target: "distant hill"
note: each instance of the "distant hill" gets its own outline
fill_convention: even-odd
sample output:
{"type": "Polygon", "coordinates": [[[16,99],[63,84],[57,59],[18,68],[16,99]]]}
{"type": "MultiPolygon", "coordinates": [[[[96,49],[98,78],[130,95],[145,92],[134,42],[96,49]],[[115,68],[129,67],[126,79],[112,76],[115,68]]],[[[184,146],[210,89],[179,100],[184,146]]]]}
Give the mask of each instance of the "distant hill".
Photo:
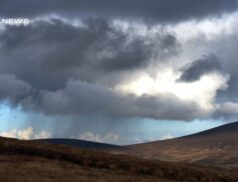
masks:
{"type": "Polygon", "coordinates": [[[220,126],[207,130],[201,132],[186,136],[185,137],[203,136],[207,135],[228,134],[237,134],[238,136],[238,122],[233,122],[231,123],[230,123],[220,126]]]}
{"type": "Polygon", "coordinates": [[[52,144],[61,144],[70,146],[75,147],[86,149],[91,149],[104,150],[121,149],[125,149],[125,147],[123,147],[115,145],[103,143],[89,141],[74,139],[64,139],[56,138],[53,138],[49,139],[41,139],[37,141],[40,141],[52,144]]]}
{"type": "Polygon", "coordinates": [[[160,141],[156,141],[147,143],[138,144],[126,146],[130,150],[120,151],[112,151],[113,153],[126,154],[148,159],[158,159],[167,161],[186,162],[194,162],[198,163],[215,165],[230,166],[238,166],[238,122],[234,122],[208,130],[194,134],[178,138],[160,141]]]}
{"type": "Polygon", "coordinates": [[[225,169],[199,165],[170,162],[165,162],[157,160],[146,160],[137,158],[130,156],[118,155],[114,155],[108,152],[104,152],[92,150],[81,149],[64,145],[51,144],[40,141],[27,141],[0,137],[0,181],[19,182],[24,181],[31,182],[29,181],[39,182],[43,181],[54,182],[63,182],[68,181],[75,182],[79,181],[88,182],[92,182],[97,181],[102,182],[106,181],[125,182],[135,181],[142,182],[177,182],[181,181],[192,182],[198,182],[202,181],[207,182],[234,182],[238,181],[238,169],[225,169]]]}
{"type": "Polygon", "coordinates": [[[168,140],[158,141],[125,146],[120,146],[102,143],[81,140],[73,139],[60,139],[56,138],[48,139],[44,139],[38,140],[46,143],[55,144],[61,144],[69,146],[76,147],[84,149],[89,149],[105,151],[109,151],[114,154],[121,154],[130,155],[146,159],[157,159],[167,161],[197,163],[212,165],[229,166],[233,166],[238,167],[238,122],[234,122],[201,132],[190,135],[168,140]]]}

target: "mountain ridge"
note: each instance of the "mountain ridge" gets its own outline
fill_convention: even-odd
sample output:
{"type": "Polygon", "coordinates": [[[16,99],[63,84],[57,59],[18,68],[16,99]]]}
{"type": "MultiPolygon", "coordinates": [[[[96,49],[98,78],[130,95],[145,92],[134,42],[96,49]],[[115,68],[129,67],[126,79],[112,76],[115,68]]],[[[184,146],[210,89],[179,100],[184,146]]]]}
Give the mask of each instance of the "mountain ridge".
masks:
{"type": "Polygon", "coordinates": [[[172,139],[156,141],[149,142],[122,146],[115,145],[82,140],[74,139],[55,138],[49,139],[42,139],[37,141],[53,144],[58,144],[85,149],[88,149],[104,151],[108,151],[114,154],[121,154],[133,156],[146,159],[156,159],[166,161],[181,162],[194,163],[198,163],[208,165],[228,166],[233,166],[238,167],[238,122],[232,122],[213,128],[193,134],[172,139]]]}
{"type": "Polygon", "coordinates": [[[59,144],[66,145],[68,146],[81,148],[86,149],[106,150],[108,149],[108,150],[113,148],[114,149],[122,149],[125,147],[116,145],[105,143],[97,142],[84,140],[78,139],[60,138],[48,138],[46,139],[40,139],[36,140],[39,141],[52,144],[59,144]]]}
{"type": "Polygon", "coordinates": [[[238,122],[233,122],[197,133],[193,134],[172,139],[158,141],[154,141],[146,143],[135,144],[126,146],[129,150],[120,151],[114,150],[113,153],[131,155],[147,159],[157,159],[167,161],[185,162],[192,163],[199,163],[208,165],[229,166],[233,166],[238,167],[238,122]]]}

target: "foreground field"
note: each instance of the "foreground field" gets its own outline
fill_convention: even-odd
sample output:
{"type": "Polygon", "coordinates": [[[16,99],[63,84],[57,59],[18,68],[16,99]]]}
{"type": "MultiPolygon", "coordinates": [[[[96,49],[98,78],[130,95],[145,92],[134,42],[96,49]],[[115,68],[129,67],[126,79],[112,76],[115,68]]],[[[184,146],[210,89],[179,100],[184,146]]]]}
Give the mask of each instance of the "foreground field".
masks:
{"type": "Polygon", "coordinates": [[[146,160],[140,159],[133,157],[112,155],[108,153],[78,149],[71,147],[60,145],[46,144],[41,142],[31,141],[21,141],[13,139],[0,138],[0,181],[58,181],[129,181],[157,181],[161,182],[172,181],[183,181],[194,182],[198,181],[223,182],[234,182],[238,181],[238,171],[235,169],[222,169],[197,165],[166,162],[146,160]]]}
{"type": "Polygon", "coordinates": [[[67,181],[72,182],[84,182],[93,181],[102,182],[106,181],[127,182],[135,181],[148,182],[156,181],[161,182],[169,182],[169,180],[164,180],[156,179],[150,176],[145,176],[129,175],[125,172],[119,172],[119,173],[110,170],[85,167],[75,164],[63,161],[57,160],[49,160],[44,158],[38,157],[34,157],[14,155],[11,156],[7,155],[0,155],[0,181],[5,182],[43,182],[63,182],[67,181]]]}

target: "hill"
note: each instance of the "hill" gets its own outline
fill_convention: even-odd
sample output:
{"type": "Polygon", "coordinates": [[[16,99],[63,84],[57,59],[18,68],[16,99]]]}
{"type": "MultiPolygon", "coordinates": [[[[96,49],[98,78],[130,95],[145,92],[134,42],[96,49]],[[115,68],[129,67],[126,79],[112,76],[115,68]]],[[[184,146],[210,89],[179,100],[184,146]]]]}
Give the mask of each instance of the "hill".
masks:
{"type": "Polygon", "coordinates": [[[196,182],[200,181],[219,182],[234,182],[238,181],[238,169],[224,169],[190,164],[156,161],[142,159],[121,155],[114,155],[107,152],[103,152],[76,148],[64,145],[50,144],[39,141],[25,141],[14,139],[9,139],[0,137],[0,181],[12,181],[23,182],[32,181],[36,182],[45,181],[55,181],[59,182],[68,181],[102,181],[146,181],[150,182],[155,181],[162,182],[183,181],[196,182]]]}
{"type": "Polygon", "coordinates": [[[115,153],[121,153],[136,156],[143,158],[150,159],[156,159],[168,161],[185,162],[193,163],[193,162],[210,165],[229,166],[238,166],[238,122],[234,122],[205,131],[191,135],[173,139],[152,142],[126,146],[130,150],[120,151],[112,151],[115,153]]]}
{"type": "Polygon", "coordinates": [[[55,144],[60,144],[67,145],[72,147],[76,147],[86,149],[106,150],[117,149],[125,149],[125,147],[110,144],[95,142],[82,140],[76,139],[68,139],[52,138],[50,139],[42,139],[38,140],[46,143],[55,144]]]}

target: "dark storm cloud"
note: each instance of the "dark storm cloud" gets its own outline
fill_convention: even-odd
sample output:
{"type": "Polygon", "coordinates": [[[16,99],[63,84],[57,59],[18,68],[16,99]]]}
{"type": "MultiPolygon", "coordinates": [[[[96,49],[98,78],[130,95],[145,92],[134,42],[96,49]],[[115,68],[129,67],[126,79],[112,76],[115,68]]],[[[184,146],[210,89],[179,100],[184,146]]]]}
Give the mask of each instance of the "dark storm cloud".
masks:
{"type": "Polygon", "coordinates": [[[30,94],[31,86],[27,83],[23,81],[17,79],[15,76],[11,75],[1,75],[0,73],[0,101],[7,100],[5,101],[9,101],[12,103],[16,103],[20,100],[27,97],[30,94]]]}
{"type": "Polygon", "coordinates": [[[45,113],[53,114],[66,115],[91,114],[89,113],[98,114],[102,114],[107,116],[120,117],[145,117],[158,119],[185,120],[191,120],[195,117],[204,115],[203,110],[196,104],[192,102],[185,102],[179,99],[172,95],[160,95],[156,96],[144,95],[140,97],[133,95],[127,95],[127,96],[116,93],[109,89],[103,87],[99,85],[86,83],[79,80],[69,80],[65,88],[63,88],[55,92],[43,91],[41,92],[42,102],[39,106],[40,110],[44,110],[45,113]]]}
{"type": "MultiPolygon", "coordinates": [[[[50,126],[52,130],[56,130],[61,137],[63,133],[68,137],[76,136],[81,131],[92,129],[96,132],[100,129],[104,132],[120,127],[123,134],[125,126],[130,130],[135,126],[135,122],[141,119],[148,118],[167,120],[187,120],[228,117],[224,111],[224,105],[216,110],[219,98],[223,101],[236,101],[238,85],[237,58],[237,37],[227,38],[222,34],[204,43],[202,38],[194,41],[202,43],[202,50],[215,53],[203,57],[185,66],[182,70],[182,75],[179,81],[186,82],[192,82],[211,72],[221,71],[230,74],[229,86],[227,90],[218,91],[216,96],[210,100],[216,111],[212,111],[194,101],[187,99],[182,100],[172,94],[144,95],[138,96],[121,92],[114,89],[122,83],[126,84],[138,79],[137,73],[142,71],[152,75],[155,72],[159,74],[160,70],[156,69],[158,63],[165,67],[169,67],[182,57],[184,53],[188,53],[185,57],[200,54],[200,47],[195,50],[181,52],[189,46],[189,41],[180,46],[175,33],[168,32],[164,25],[172,25],[170,31],[178,32],[178,27],[171,24],[183,21],[205,19],[205,31],[210,31],[210,18],[237,11],[238,5],[238,0],[129,0],[11,0],[0,0],[0,17],[13,18],[32,18],[33,22],[26,26],[8,26],[0,25],[0,103],[7,101],[12,107],[19,106],[29,115],[36,113],[42,116],[33,121],[37,118],[30,118],[29,124],[42,128],[42,120],[53,117],[53,124],[45,120],[44,127],[50,126]],[[129,29],[125,30],[121,26],[128,23],[129,29]],[[80,25],[71,25],[75,18],[80,25]],[[222,71],[220,61],[226,60],[226,64],[222,64],[222,71]],[[33,19],[42,16],[45,20],[33,19]],[[144,30],[149,31],[144,35],[140,35],[144,30]],[[212,40],[217,45],[211,46],[212,40]],[[49,17],[59,17],[54,20],[49,17]],[[132,29],[138,25],[138,30],[132,29]],[[128,124],[131,119],[135,120],[128,124]],[[139,29],[141,24],[142,30],[139,29]]],[[[187,32],[189,38],[191,32],[187,32]]]]}
{"type": "Polygon", "coordinates": [[[229,73],[230,77],[229,81],[228,82],[229,87],[225,90],[222,90],[218,92],[217,97],[217,102],[221,103],[222,102],[233,101],[237,102],[237,97],[238,83],[238,72],[237,70],[238,66],[238,62],[237,60],[238,56],[236,46],[237,48],[238,42],[238,34],[236,30],[233,35],[229,36],[220,37],[220,39],[216,40],[216,42],[211,45],[214,50],[216,55],[223,60],[224,60],[223,68],[225,72],[229,73]]]}
{"type": "Polygon", "coordinates": [[[0,6],[0,14],[4,16],[31,16],[42,15],[51,13],[55,13],[73,16],[79,15],[90,16],[95,16],[99,15],[101,16],[120,17],[129,18],[127,17],[142,18],[146,18],[153,19],[161,21],[176,21],[194,18],[201,18],[206,17],[210,15],[219,15],[226,12],[231,12],[237,9],[238,5],[238,0],[208,0],[204,1],[198,0],[152,0],[148,1],[144,0],[96,0],[80,0],[76,1],[72,0],[40,0],[42,1],[34,0],[2,0],[0,6]]]}
{"type": "Polygon", "coordinates": [[[0,33],[0,40],[1,46],[0,53],[0,73],[13,75],[8,83],[14,82],[6,89],[10,92],[3,91],[2,98],[11,98],[20,97],[17,102],[27,110],[33,109],[37,111],[52,115],[87,115],[94,114],[115,117],[145,117],[161,119],[180,119],[189,120],[198,115],[198,113],[203,114],[201,109],[194,103],[184,102],[172,95],[146,96],[139,97],[134,95],[124,95],[107,87],[107,82],[110,82],[111,76],[115,74],[119,77],[149,64],[155,55],[161,57],[168,56],[175,53],[178,45],[176,38],[172,35],[165,32],[152,35],[150,39],[120,31],[111,22],[104,19],[89,19],[84,21],[82,26],[74,26],[57,19],[48,22],[38,21],[27,26],[6,26],[4,30],[0,33]],[[106,77],[106,83],[101,83],[102,77],[106,77]],[[28,92],[30,85],[32,87],[31,92],[28,92]]]}
{"type": "Polygon", "coordinates": [[[154,55],[152,53],[156,47],[156,54],[163,56],[168,55],[176,50],[178,45],[175,37],[167,33],[163,33],[155,35],[152,40],[148,40],[144,37],[138,36],[131,37],[129,33],[122,32],[118,29],[109,21],[99,18],[97,19],[88,19],[83,22],[83,26],[77,27],[57,19],[51,20],[50,22],[38,21],[27,26],[7,26],[3,32],[0,32],[1,53],[0,58],[0,71],[6,73],[15,75],[20,79],[30,83],[34,88],[39,89],[54,90],[63,87],[69,78],[73,78],[91,82],[96,81],[115,72],[126,71],[130,71],[133,69],[138,69],[149,64],[154,55]]]}
{"type": "Polygon", "coordinates": [[[145,66],[145,62],[143,62],[149,58],[150,49],[147,50],[147,48],[144,44],[143,40],[137,40],[133,42],[128,46],[122,50],[115,53],[116,55],[111,58],[110,57],[105,59],[105,61],[103,61],[102,67],[107,70],[121,70],[128,69],[132,68],[136,66],[145,66]]]}
{"type": "Polygon", "coordinates": [[[179,80],[180,81],[188,82],[192,82],[200,79],[200,77],[206,74],[216,71],[220,71],[221,69],[221,65],[217,57],[213,54],[211,54],[203,56],[203,58],[197,60],[191,63],[190,63],[183,68],[182,71],[183,72],[179,80]]]}

